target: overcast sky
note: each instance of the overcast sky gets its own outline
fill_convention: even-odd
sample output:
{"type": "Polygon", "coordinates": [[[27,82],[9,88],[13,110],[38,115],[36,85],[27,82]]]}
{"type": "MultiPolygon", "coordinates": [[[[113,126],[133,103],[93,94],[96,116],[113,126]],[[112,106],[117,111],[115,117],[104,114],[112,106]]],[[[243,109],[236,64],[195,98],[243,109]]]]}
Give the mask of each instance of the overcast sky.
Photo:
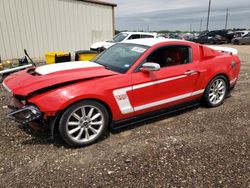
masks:
{"type": "MultiPolygon", "coordinates": [[[[150,30],[190,30],[190,23],[192,26],[192,30],[199,30],[201,18],[203,19],[202,29],[205,30],[206,26],[207,10],[209,0],[108,0],[118,5],[116,9],[116,29],[121,30],[147,30],[149,24],[150,30]]],[[[226,13],[226,8],[229,8],[229,15],[228,28],[250,28],[250,0],[212,0],[210,21],[209,28],[210,30],[215,29],[222,29],[225,27],[226,13]]]]}

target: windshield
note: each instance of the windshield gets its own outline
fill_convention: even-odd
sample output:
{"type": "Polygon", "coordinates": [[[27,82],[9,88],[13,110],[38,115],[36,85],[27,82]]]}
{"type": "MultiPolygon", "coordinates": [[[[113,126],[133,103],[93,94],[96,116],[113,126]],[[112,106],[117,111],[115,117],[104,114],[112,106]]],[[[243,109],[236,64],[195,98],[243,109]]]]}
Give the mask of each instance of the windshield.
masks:
{"type": "Polygon", "coordinates": [[[121,73],[125,73],[136,61],[136,60],[150,47],[136,44],[134,44],[118,43],[107,49],[102,53],[92,60],[94,62],[104,66],[108,69],[112,70],[113,71],[121,73]]]}
{"type": "Polygon", "coordinates": [[[120,42],[124,40],[128,35],[129,34],[124,33],[120,33],[116,35],[115,35],[112,40],[112,42],[120,42]]]}

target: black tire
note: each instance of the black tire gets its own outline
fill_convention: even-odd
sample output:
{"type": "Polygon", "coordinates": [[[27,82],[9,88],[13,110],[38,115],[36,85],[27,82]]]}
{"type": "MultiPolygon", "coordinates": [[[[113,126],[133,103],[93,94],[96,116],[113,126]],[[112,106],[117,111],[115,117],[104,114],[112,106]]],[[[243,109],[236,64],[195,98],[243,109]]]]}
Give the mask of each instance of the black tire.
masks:
{"type": "Polygon", "coordinates": [[[203,96],[205,104],[210,107],[216,107],[221,105],[226,97],[228,92],[228,83],[227,79],[223,76],[219,75],[221,76],[217,76],[212,80],[210,82],[206,88],[203,96]],[[217,90],[213,90],[213,87],[217,84],[214,82],[217,82],[220,81],[219,83],[222,83],[222,85],[221,87],[216,89],[217,90]],[[216,94],[216,99],[218,96],[218,101],[213,101],[212,99],[216,94]],[[220,95],[219,93],[221,92],[222,94],[222,90],[220,90],[218,90],[224,86],[223,91],[225,93],[220,95]]]}
{"type": "Polygon", "coordinates": [[[239,45],[239,43],[240,45],[239,40],[234,40],[234,44],[237,45],[239,45]]]}
{"type": "Polygon", "coordinates": [[[97,141],[102,137],[103,137],[108,127],[109,121],[109,117],[108,112],[104,106],[100,103],[96,101],[92,100],[84,100],[86,101],[81,101],[72,105],[63,113],[59,123],[59,132],[62,138],[65,142],[71,146],[77,147],[81,147],[93,144],[97,141]],[[92,118],[97,115],[100,114],[100,116],[96,118],[98,122],[92,122],[91,117],[91,116],[95,111],[96,113],[92,118]],[[98,123],[100,124],[99,122],[102,122],[100,126],[99,128],[93,127],[95,126],[90,124],[93,123],[98,123]],[[77,131],[75,132],[77,135],[75,138],[74,133],[71,133],[73,129],[78,129],[79,127],[79,132],[77,131]],[[89,117],[88,116],[92,108],[94,109],[92,113],[89,117]],[[85,118],[88,118],[89,118],[88,123],[85,118]],[[76,118],[75,119],[75,114],[79,116],[76,118]],[[69,127],[73,127],[75,126],[75,128],[70,129],[69,127]],[[74,123],[75,125],[70,125],[70,123],[74,123]],[[85,114],[84,116],[83,114],[83,110],[85,114]],[[82,118],[80,115],[78,114],[82,114],[82,118]],[[80,136],[78,139],[78,133],[80,136]],[[82,137],[84,133],[84,138],[82,138],[82,137]],[[80,120],[78,119],[77,118],[81,118],[80,120]],[[96,130],[96,134],[94,133],[96,130]],[[89,107],[89,112],[88,110],[89,107]],[[100,118],[99,120],[97,119],[100,118]]]}

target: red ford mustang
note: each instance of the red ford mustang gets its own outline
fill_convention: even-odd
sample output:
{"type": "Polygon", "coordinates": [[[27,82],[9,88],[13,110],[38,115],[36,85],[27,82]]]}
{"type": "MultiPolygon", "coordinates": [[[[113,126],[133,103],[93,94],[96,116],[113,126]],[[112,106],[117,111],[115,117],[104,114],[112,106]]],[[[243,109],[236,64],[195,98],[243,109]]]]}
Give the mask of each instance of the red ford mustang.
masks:
{"type": "Polygon", "coordinates": [[[37,126],[50,128],[52,133],[57,129],[65,142],[73,146],[84,146],[94,143],[103,136],[108,127],[116,127],[157,115],[175,107],[203,100],[209,107],[215,107],[221,104],[230,90],[235,86],[240,69],[240,59],[235,55],[237,51],[230,48],[222,48],[214,49],[198,44],[185,41],[161,39],[139,39],[116,44],[108,49],[91,61],[81,62],[72,62],[41,66],[37,68],[33,67],[13,74],[4,80],[3,85],[11,94],[13,99],[12,112],[7,116],[23,124],[27,124],[32,127],[37,126]]]}

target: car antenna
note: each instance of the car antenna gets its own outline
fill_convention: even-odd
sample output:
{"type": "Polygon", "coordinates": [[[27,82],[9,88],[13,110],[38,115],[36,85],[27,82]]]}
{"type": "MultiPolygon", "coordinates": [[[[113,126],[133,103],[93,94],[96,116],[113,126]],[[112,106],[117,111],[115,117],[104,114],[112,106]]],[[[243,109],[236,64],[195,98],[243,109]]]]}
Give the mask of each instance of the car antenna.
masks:
{"type": "Polygon", "coordinates": [[[28,57],[31,62],[31,64],[34,64],[32,65],[36,67],[36,65],[30,57],[27,52],[25,48],[24,51],[24,52],[27,57],[28,57]]]}

